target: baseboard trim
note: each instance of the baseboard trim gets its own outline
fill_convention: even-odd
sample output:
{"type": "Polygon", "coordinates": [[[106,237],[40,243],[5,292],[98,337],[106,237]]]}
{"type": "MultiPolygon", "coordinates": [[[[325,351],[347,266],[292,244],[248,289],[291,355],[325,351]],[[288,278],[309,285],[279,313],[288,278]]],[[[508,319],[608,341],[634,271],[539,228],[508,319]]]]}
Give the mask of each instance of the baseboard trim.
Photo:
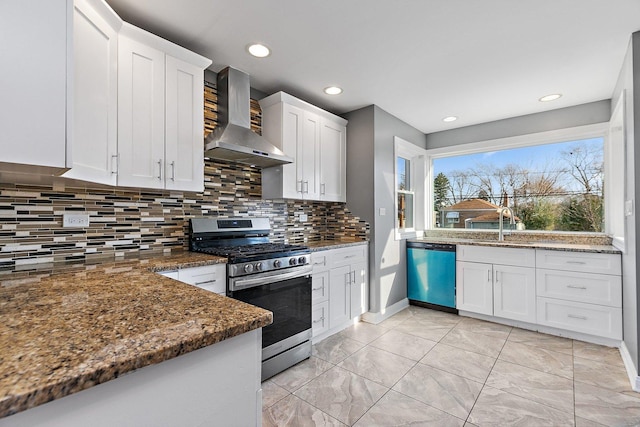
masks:
{"type": "Polygon", "coordinates": [[[640,378],[638,375],[638,370],[637,370],[627,347],[624,341],[623,341],[620,347],[620,353],[628,375],[633,390],[640,393],[640,378]]]}
{"type": "Polygon", "coordinates": [[[385,308],[382,312],[367,312],[362,315],[362,321],[373,324],[377,324],[387,319],[401,311],[409,306],[409,300],[406,298],[390,306],[385,308]]]}

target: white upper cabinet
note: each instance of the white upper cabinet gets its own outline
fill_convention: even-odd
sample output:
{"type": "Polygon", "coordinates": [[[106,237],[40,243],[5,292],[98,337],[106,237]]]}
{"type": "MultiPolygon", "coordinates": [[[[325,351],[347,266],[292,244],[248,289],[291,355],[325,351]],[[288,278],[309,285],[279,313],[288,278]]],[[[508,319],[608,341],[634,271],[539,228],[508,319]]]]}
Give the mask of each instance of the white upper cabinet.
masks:
{"type": "Polygon", "coordinates": [[[262,135],[289,156],[295,159],[295,163],[262,169],[263,199],[297,199],[346,202],[346,129],[347,121],[341,118],[282,92],[279,92],[260,101],[263,114],[262,123],[262,135]]]}
{"type": "Polygon", "coordinates": [[[119,160],[118,185],[125,186],[191,191],[204,191],[204,180],[203,126],[204,119],[203,102],[204,69],[211,61],[149,33],[125,23],[119,36],[118,103],[118,144],[119,160]]]}
{"type": "Polygon", "coordinates": [[[0,37],[2,44],[3,65],[0,72],[0,90],[3,102],[0,106],[0,124],[3,135],[0,141],[2,169],[31,173],[58,174],[72,167],[77,170],[77,177],[83,179],[86,175],[97,182],[113,183],[111,171],[111,156],[115,154],[116,133],[117,43],[116,34],[123,23],[105,2],[97,0],[31,0],[27,2],[14,1],[4,3],[0,17],[0,37]]]}
{"type": "Polygon", "coordinates": [[[71,138],[72,143],[68,149],[71,155],[71,169],[62,176],[66,177],[112,185],[116,185],[117,126],[117,32],[123,23],[110,9],[100,2],[85,0],[75,0],[73,11],[73,122],[71,138]]]}

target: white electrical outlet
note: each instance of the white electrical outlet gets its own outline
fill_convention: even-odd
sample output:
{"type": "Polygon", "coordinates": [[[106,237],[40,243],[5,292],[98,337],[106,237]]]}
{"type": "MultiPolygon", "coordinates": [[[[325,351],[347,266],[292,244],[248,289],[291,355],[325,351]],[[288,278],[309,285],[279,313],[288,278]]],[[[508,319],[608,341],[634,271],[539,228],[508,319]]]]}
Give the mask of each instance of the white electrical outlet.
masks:
{"type": "Polygon", "coordinates": [[[89,215],[84,213],[63,213],[63,227],[67,228],[70,227],[77,227],[75,228],[88,227],[89,225],[89,215]]]}
{"type": "Polygon", "coordinates": [[[299,217],[299,221],[302,222],[307,222],[308,220],[308,215],[306,214],[300,214],[299,217]]]}

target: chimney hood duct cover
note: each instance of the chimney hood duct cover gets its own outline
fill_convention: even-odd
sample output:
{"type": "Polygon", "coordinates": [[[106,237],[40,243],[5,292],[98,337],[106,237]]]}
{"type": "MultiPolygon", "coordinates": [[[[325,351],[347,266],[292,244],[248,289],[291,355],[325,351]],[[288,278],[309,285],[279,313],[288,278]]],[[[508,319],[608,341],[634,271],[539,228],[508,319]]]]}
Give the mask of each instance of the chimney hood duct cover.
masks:
{"type": "Polygon", "coordinates": [[[205,140],[205,156],[210,158],[226,160],[261,167],[270,167],[290,163],[294,161],[267,140],[251,130],[250,117],[250,88],[249,75],[231,67],[227,67],[219,72],[217,78],[218,114],[218,124],[214,130],[205,140]]]}

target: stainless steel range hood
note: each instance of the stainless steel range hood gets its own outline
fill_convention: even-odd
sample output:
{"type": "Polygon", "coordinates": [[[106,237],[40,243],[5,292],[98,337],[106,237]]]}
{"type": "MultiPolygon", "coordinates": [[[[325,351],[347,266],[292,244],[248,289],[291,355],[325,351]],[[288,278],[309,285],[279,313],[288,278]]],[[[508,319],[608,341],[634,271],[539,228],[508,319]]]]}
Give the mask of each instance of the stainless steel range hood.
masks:
{"type": "Polygon", "coordinates": [[[269,167],[293,162],[295,160],[289,157],[263,137],[253,132],[250,127],[250,88],[249,75],[231,67],[227,67],[219,72],[217,78],[218,114],[218,125],[205,141],[205,156],[216,159],[220,159],[262,167],[269,167]]]}

